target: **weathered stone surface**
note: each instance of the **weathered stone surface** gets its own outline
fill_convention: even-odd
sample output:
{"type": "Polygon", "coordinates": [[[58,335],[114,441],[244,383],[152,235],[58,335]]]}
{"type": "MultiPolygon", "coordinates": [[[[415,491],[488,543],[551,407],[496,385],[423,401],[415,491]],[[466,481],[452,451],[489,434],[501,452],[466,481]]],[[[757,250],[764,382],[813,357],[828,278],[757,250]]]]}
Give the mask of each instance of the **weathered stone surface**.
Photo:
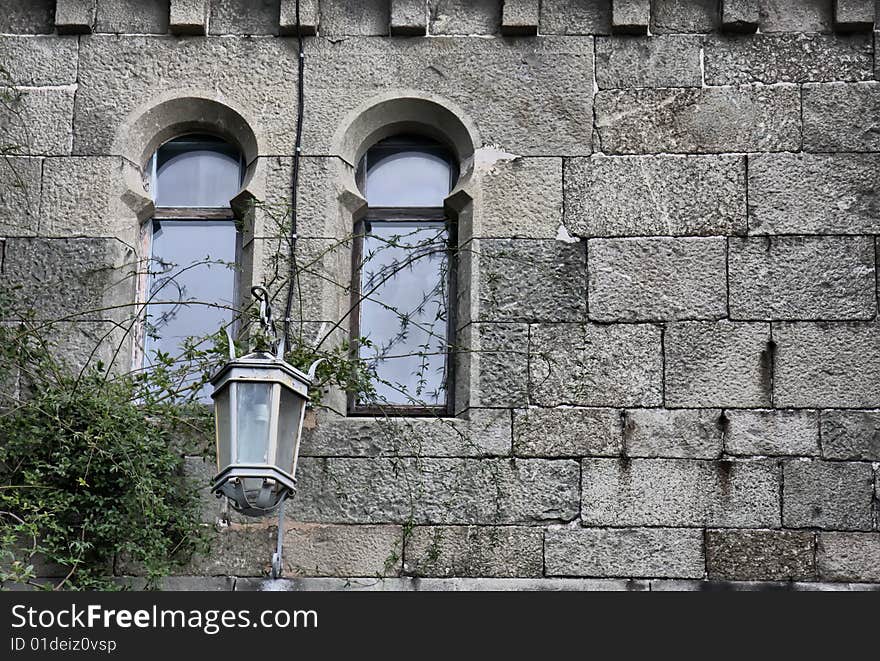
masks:
{"type": "Polygon", "coordinates": [[[431,526],[416,526],[406,540],[404,572],[414,576],[437,577],[457,576],[518,577],[539,577],[543,575],[543,530],[537,527],[431,526]]]}
{"type": "Polygon", "coordinates": [[[719,37],[706,39],[704,59],[706,83],[710,85],[734,85],[758,82],[769,84],[787,82],[791,83],[871,80],[873,76],[873,46],[869,35],[847,36],[793,33],[761,34],[737,37],[719,37]]]}
{"type": "Polygon", "coordinates": [[[819,571],[821,579],[837,581],[867,581],[880,582],[880,533],[863,533],[819,532],[818,561],[819,571]]]}
{"type": "MultiPolygon", "coordinates": [[[[206,553],[196,555],[186,567],[182,569],[182,573],[206,576],[229,575],[247,577],[265,576],[269,570],[277,536],[277,527],[268,520],[252,520],[230,523],[226,529],[212,531],[210,550],[206,553]]],[[[117,563],[118,571],[128,574],[143,573],[143,569],[134,566],[117,563]]]]}
{"type": "Polygon", "coordinates": [[[729,239],[729,264],[730,316],[734,319],[872,319],[877,313],[874,237],[768,237],[729,239]]]}
{"type": "Polygon", "coordinates": [[[651,34],[680,33],[703,33],[715,30],[718,13],[718,0],[653,0],[651,8],[651,34]]]}
{"type": "Polygon", "coordinates": [[[838,407],[869,408],[880,406],[880,333],[874,323],[804,323],[775,324],[773,334],[777,345],[774,378],[774,402],[776,406],[807,407],[838,407]]]}
{"type": "Polygon", "coordinates": [[[191,39],[136,37],[119,37],[92,35],[81,39],[79,86],[76,96],[75,153],[89,155],[106,155],[131,114],[148,98],[156,99],[190,95],[215,99],[240,111],[260,132],[260,145],[268,154],[292,154],[295,136],[296,68],[295,44],[289,40],[236,38],[212,39],[191,39]]]}
{"type": "Polygon", "coordinates": [[[33,303],[36,316],[42,319],[57,319],[70,315],[77,315],[73,320],[80,321],[127,318],[134,315],[134,279],[131,275],[135,268],[134,257],[129,247],[114,239],[66,239],[10,238],[6,242],[3,274],[0,278],[0,288],[21,286],[15,297],[26,304],[33,303]]]}
{"type": "Polygon", "coordinates": [[[430,33],[434,35],[444,35],[493,34],[498,32],[501,20],[501,4],[495,0],[428,0],[428,8],[430,15],[430,33]]]}
{"type": "Polygon", "coordinates": [[[311,67],[306,82],[312,118],[306,137],[305,153],[330,154],[332,135],[354,109],[380,93],[404,88],[435,94],[460,106],[479,127],[482,142],[519,155],[582,155],[591,153],[593,60],[591,40],[560,37],[532,39],[351,39],[336,43],[330,40],[315,40],[307,57],[311,67]]]}
{"type": "Polygon", "coordinates": [[[612,31],[617,33],[632,34],[646,34],[650,19],[651,9],[651,0],[615,0],[612,4],[612,31]]]}
{"type": "Polygon", "coordinates": [[[0,36],[0,59],[3,63],[3,70],[8,76],[0,84],[5,84],[10,82],[14,85],[37,86],[62,85],[73,84],[76,80],[77,58],[77,41],[75,37],[33,36],[0,36]]]}
{"type": "Polygon", "coordinates": [[[16,154],[45,155],[65,155],[71,152],[71,135],[75,90],[73,86],[62,87],[19,89],[14,91],[15,97],[12,101],[0,105],[0,135],[4,135],[3,144],[14,146],[16,154]]]}
{"type": "Polygon", "coordinates": [[[676,459],[583,459],[582,464],[582,519],[585,525],[608,526],[715,526],[726,527],[778,527],[780,522],[779,509],[780,471],[775,461],[728,462],[676,459]]]}
{"type": "Polygon", "coordinates": [[[563,201],[563,158],[516,158],[498,160],[490,165],[479,167],[481,204],[479,204],[479,226],[473,229],[473,236],[498,238],[509,237],[547,239],[555,239],[562,223],[563,201]]]}
{"type": "Polygon", "coordinates": [[[829,459],[880,461],[880,411],[847,411],[827,410],[821,412],[820,421],[822,456],[829,459]]]}
{"type": "Polygon", "coordinates": [[[27,0],[23,2],[16,0],[5,0],[0,7],[0,32],[5,34],[14,33],[34,34],[49,33],[53,32],[53,17],[55,4],[54,0],[27,0]]]}
{"type": "Polygon", "coordinates": [[[706,592],[757,591],[786,591],[825,592],[876,591],[880,590],[880,586],[869,583],[836,583],[809,581],[801,582],[741,581],[691,581],[658,579],[650,581],[650,591],[695,591],[706,592]]]}
{"type": "MultiPolygon", "coordinates": [[[[299,0],[300,18],[300,30],[303,35],[315,35],[319,25],[319,0],[299,0]]],[[[279,19],[279,35],[297,35],[296,0],[281,0],[279,19]]]]}
{"type": "Polygon", "coordinates": [[[95,0],[56,0],[54,23],[58,34],[68,34],[91,33],[95,25],[97,4],[95,0]]]}
{"type": "Polygon", "coordinates": [[[97,32],[108,33],[143,34],[163,34],[168,31],[169,11],[169,0],[99,0],[97,6],[97,32]]]}
{"type": "Polygon", "coordinates": [[[608,529],[583,529],[562,528],[547,530],[545,538],[546,575],[609,577],[667,577],[700,578],[704,575],[703,545],[703,532],[697,529],[638,528],[608,529]]]}
{"type": "MultiPolygon", "coordinates": [[[[528,402],[528,325],[518,323],[475,323],[468,326],[458,337],[459,346],[470,348],[470,352],[464,351],[470,362],[471,379],[467,394],[470,406],[495,407],[526,406],[528,402]]],[[[458,379],[457,384],[464,380],[458,379]]]]}
{"type": "Polygon", "coordinates": [[[42,159],[10,156],[0,159],[0,236],[31,236],[39,234],[42,159]]]}
{"type": "Polygon", "coordinates": [[[246,34],[250,35],[277,34],[280,14],[280,0],[224,0],[220,2],[212,2],[209,23],[210,34],[246,34]]]}
{"type": "Polygon", "coordinates": [[[700,59],[701,39],[697,36],[660,36],[647,39],[637,39],[622,37],[598,38],[596,42],[596,80],[600,89],[644,87],[700,87],[702,80],[700,59]]]}
{"type": "Polygon", "coordinates": [[[880,230],[877,210],[880,205],[880,154],[803,154],[758,155],[749,157],[749,216],[750,228],[753,233],[768,234],[800,233],[809,234],[833,233],[838,234],[873,234],[880,230]]]}
{"type": "Polygon", "coordinates": [[[303,433],[300,454],[304,456],[347,456],[351,457],[408,456],[430,457],[459,456],[488,456],[509,455],[511,448],[511,432],[510,411],[469,409],[468,419],[414,418],[362,418],[330,417],[319,419],[307,418],[303,433]]]}
{"type": "Polygon", "coordinates": [[[398,574],[401,567],[403,532],[401,527],[389,525],[328,525],[287,521],[284,534],[284,575],[292,577],[303,576],[392,576],[398,574]]]}
{"type": "Polygon", "coordinates": [[[537,34],[539,23],[539,11],[541,3],[535,0],[506,0],[502,6],[502,19],[501,32],[505,35],[533,35],[537,34]]]}
{"type": "Polygon", "coordinates": [[[387,35],[390,22],[390,0],[320,0],[320,32],[325,36],[348,35],[356,36],[387,35]]]}
{"type": "Polygon", "coordinates": [[[565,225],[572,234],[583,236],[695,235],[742,234],[746,233],[746,208],[745,159],[737,156],[637,156],[609,157],[599,155],[588,158],[566,159],[564,172],[565,225]]]}
{"type": "Polygon", "coordinates": [[[709,459],[720,457],[722,449],[722,428],[720,422],[720,411],[708,409],[628,409],[622,414],[624,445],[624,456],[631,457],[702,458],[709,459]]]}
{"type": "Polygon", "coordinates": [[[760,18],[759,9],[759,0],[721,0],[721,21],[722,29],[729,32],[746,33],[750,33],[755,32],[758,26],[760,18]]]}
{"type": "Polygon", "coordinates": [[[841,32],[860,31],[869,31],[873,28],[875,21],[875,3],[870,0],[834,0],[834,29],[841,32]]]}
{"type": "Polygon", "coordinates": [[[759,0],[761,22],[760,26],[762,32],[830,32],[832,27],[831,4],[825,0],[759,0]]]}
{"type": "Polygon", "coordinates": [[[170,8],[169,31],[175,34],[183,34],[204,35],[208,19],[209,5],[208,0],[171,0],[170,8]]]}
{"type": "Polygon", "coordinates": [[[873,471],[870,463],[791,460],[784,462],[783,491],[783,524],[787,527],[812,527],[837,530],[872,530],[873,471]]]}
{"type": "Polygon", "coordinates": [[[390,35],[421,36],[426,34],[427,18],[426,3],[422,0],[391,0],[390,15],[390,35]]]}
{"type": "Polygon", "coordinates": [[[711,153],[735,151],[783,151],[799,149],[801,141],[799,93],[795,85],[708,88],[607,90],[598,92],[595,99],[596,125],[603,150],[608,153],[711,153]]]}
{"type": "Polygon", "coordinates": [[[687,319],[719,319],[727,314],[726,241],[719,238],[646,238],[590,239],[588,243],[589,311],[590,319],[598,321],[657,321],[687,319]]]}
{"type": "Polygon", "coordinates": [[[542,0],[540,10],[540,34],[546,34],[589,35],[594,34],[611,34],[611,2],[596,2],[581,0],[542,0]]]}
{"type": "Polygon", "coordinates": [[[513,414],[513,451],[515,456],[532,457],[559,457],[618,456],[622,452],[622,422],[619,410],[604,408],[565,408],[553,409],[533,408],[515,410],[513,414]]]}
{"type": "Polygon", "coordinates": [[[807,410],[734,410],[726,410],[725,452],[735,455],[794,455],[815,456],[819,454],[819,435],[818,412],[807,410]]]}
{"type": "Polygon", "coordinates": [[[587,315],[586,248],[581,242],[570,243],[553,240],[481,239],[473,242],[473,248],[477,253],[479,261],[479,319],[483,321],[541,321],[545,322],[584,321],[587,315]],[[528,295],[524,297],[524,286],[528,288],[528,295]]]}
{"type": "Polygon", "coordinates": [[[648,324],[599,325],[595,324],[538,324],[530,327],[529,367],[530,393],[532,402],[542,406],[574,405],[579,406],[655,406],[661,404],[662,372],[660,329],[648,324]]]}
{"type": "Polygon", "coordinates": [[[688,322],[670,324],[667,328],[665,341],[666,363],[666,405],[678,407],[760,407],[770,405],[770,379],[771,361],[768,346],[770,339],[769,325],[760,323],[735,323],[720,321],[716,323],[688,322]]]}
{"type": "Polygon", "coordinates": [[[806,84],[803,88],[803,146],[806,151],[880,151],[880,83],[874,82],[855,83],[806,84]]]}
{"type": "Polygon", "coordinates": [[[299,521],[350,523],[409,522],[429,524],[528,524],[536,522],[573,519],[578,513],[578,466],[576,461],[529,459],[510,460],[438,459],[326,459],[302,458],[298,471],[298,495],[289,511],[292,518],[299,521]]]}
{"type": "Polygon", "coordinates": [[[760,530],[707,530],[706,535],[706,567],[709,579],[752,580],[810,580],[816,577],[814,532],[760,530]]]}

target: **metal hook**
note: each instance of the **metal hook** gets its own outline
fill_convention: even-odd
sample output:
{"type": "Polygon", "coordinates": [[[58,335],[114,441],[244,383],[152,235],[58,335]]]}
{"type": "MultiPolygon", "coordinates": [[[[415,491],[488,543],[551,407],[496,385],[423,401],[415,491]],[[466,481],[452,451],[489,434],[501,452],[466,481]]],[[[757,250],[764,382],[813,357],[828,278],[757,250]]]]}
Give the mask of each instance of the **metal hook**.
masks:
{"type": "Polygon", "coordinates": [[[279,342],[278,334],[274,323],[268,291],[261,285],[251,287],[251,292],[254,298],[260,305],[259,310],[260,322],[263,333],[267,336],[272,338],[273,351],[278,346],[279,342]]]}

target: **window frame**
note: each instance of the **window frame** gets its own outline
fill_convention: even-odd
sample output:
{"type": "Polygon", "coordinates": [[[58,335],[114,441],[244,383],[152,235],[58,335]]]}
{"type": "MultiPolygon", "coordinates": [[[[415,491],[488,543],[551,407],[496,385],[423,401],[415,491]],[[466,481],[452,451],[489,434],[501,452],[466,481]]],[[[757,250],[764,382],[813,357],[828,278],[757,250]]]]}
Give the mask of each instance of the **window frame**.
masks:
{"type": "MultiPolygon", "coordinates": [[[[352,311],[350,318],[350,355],[353,360],[360,360],[361,303],[362,299],[361,284],[363,253],[366,225],[372,222],[392,223],[400,222],[445,225],[447,250],[447,310],[445,368],[445,403],[441,405],[366,405],[357,403],[357,393],[347,393],[347,412],[350,417],[447,417],[453,414],[455,386],[454,352],[457,318],[455,303],[457,299],[458,245],[457,225],[443,207],[368,207],[364,214],[354,221],[351,284],[352,311]]],[[[373,146],[436,152],[446,160],[450,167],[450,192],[459,178],[459,168],[452,151],[439,142],[417,136],[406,136],[390,137],[373,146]]],[[[368,149],[358,164],[355,180],[360,191],[365,190],[368,149]]]]}

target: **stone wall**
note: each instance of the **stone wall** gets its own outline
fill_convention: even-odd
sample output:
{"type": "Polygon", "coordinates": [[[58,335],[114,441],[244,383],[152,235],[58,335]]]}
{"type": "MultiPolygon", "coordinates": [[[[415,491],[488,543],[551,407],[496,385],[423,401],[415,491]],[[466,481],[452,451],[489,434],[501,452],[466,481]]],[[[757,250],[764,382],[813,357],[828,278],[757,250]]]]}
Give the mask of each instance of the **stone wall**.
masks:
{"type": "MultiPolygon", "coordinates": [[[[683,589],[717,585],[823,587],[880,584],[880,332],[877,317],[877,238],[880,232],[880,68],[875,66],[874,0],[478,0],[304,0],[306,110],[299,245],[305,256],[335,245],[302,281],[308,328],[335,321],[348,307],[349,250],[341,244],[362,201],[351,183],[357,118],[379,101],[413,97],[449,109],[475,141],[464,159],[456,211],[465,258],[461,259],[454,419],[363,419],[320,413],[307,419],[296,500],[288,512],[285,560],[292,587],[683,589]]],[[[0,284],[40,290],[47,314],[112,307],[71,325],[70,344],[78,347],[116,320],[112,310],[135,296],[114,275],[139,256],[139,225],[152,211],[139,174],[150,152],[179,125],[213,125],[245,144],[236,116],[253,132],[245,194],[267,202],[286,199],[295,135],[297,58],[291,0],[0,0],[0,59],[21,95],[14,108],[0,108],[0,133],[23,148],[0,162],[0,284]]],[[[213,554],[196,560],[170,587],[253,588],[267,570],[275,535],[274,522],[235,519],[218,533],[213,554]]],[[[267,217],[258,212],[247,217],[245,271],[258,283],[279,242],[267,217]]],[[[187,463],[206,486],[213,466],[194,454],[187,463]]],[[[215,522],[219,507],[205,487],[205,522],[215,522]]]]}

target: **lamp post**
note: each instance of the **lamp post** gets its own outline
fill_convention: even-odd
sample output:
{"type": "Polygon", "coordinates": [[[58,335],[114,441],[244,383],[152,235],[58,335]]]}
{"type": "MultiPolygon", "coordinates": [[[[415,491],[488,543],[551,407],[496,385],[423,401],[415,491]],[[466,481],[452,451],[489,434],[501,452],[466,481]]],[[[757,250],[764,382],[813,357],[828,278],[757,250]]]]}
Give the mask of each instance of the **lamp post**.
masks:
{"type": "Polygon", "coordinates": [[[264,331],[274,338],[275,354],[258,350],[236,359],[234,345],[230,337],[230,359],[212,379],[215,414],[217,472],[210,489],[219,497],[226,496],[233,508],[248,516],[264,516],[277,511],[279,516],[277,548],[272,560],[272,578],[280,577],[283,531],[283,505],[296,491],[295,476],[303,421],[310,387],[320,360],[313,364],[307,374],[283,361],[285,346],[276,336],[266,290],[262,287],[254,287],[251,292],[260,303],[260,319],[264,331]]]}

